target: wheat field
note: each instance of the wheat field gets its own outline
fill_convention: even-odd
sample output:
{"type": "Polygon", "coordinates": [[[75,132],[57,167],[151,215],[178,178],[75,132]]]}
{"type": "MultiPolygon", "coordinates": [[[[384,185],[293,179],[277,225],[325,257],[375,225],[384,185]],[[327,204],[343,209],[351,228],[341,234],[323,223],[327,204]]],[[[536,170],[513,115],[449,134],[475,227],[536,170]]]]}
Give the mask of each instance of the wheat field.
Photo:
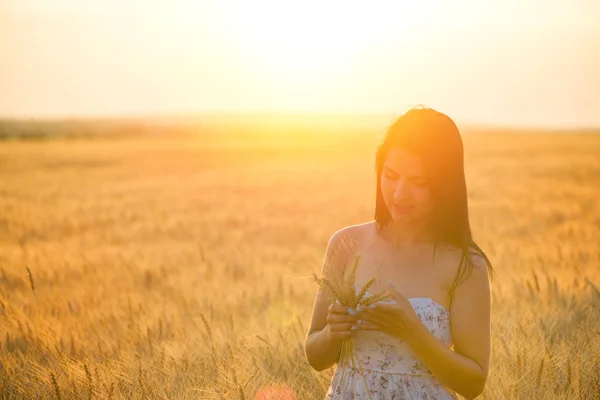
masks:
{"type": "MultiPolygon", "coordinates": [[[[334,369],[316,373],[306,362],[303,347],[317,286],[309,277],[322,260],[328,239],[339,228],[373,219],[375,147],[384,133],[383,128],[320,122],[313,126],[291,124],[201,127],[189,134],[36,138],[0,141],[0,398],[10,399],[322,399],[334,369]]],[[[600,134],[464,131],[463,135],[471,224],[474,237],[493,262],[492,356],[489,379],[482,399],[600,399],[600,134]]]]}

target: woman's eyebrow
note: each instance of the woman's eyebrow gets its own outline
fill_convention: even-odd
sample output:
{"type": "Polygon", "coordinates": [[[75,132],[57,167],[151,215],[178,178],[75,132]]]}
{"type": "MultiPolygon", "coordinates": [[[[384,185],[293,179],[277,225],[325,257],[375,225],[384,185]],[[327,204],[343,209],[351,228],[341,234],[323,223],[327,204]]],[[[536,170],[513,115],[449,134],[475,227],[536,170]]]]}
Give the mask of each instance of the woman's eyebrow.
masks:
{"type": "MultiPolygon", "coordinates": [[[[399,175],[400,175],[399,173],[393,170],[387,166],[384,166],[384,169],[394,174],[399,175]]],[[[412,175],[414,176],[410,176],[410,178],[427,179],[427,177],[426,176],[418,175],[412,175]]]]}

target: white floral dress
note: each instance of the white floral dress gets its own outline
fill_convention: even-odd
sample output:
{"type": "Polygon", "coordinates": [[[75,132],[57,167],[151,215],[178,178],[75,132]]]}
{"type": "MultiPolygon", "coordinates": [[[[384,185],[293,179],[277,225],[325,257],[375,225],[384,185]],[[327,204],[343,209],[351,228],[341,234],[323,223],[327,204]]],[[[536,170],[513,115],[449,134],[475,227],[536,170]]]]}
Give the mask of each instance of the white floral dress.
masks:
{"type": "MultiPolygon", "coordinates": [[[[325,400],[356,400],[360,399],[387,400],[416,399],[442,400],[447,399],[459,399],[455,392],[435,379],[425,365],[405,342],[380,331],[357,331],[354,340],[355,370],[349,361],[342,366],[338,360],[337,367],[326,395],[325,400]],[[359,369],[357,360],[360,361],[368,388],[370,397],[359,369]]],[[[450,325],[450,312],[432,298],[416,297],[408,299],[420,319],[432,334],[448,347],[452,345],[450,325]]],[[[394,301],[383,301],[380,303],[394,303],[394,301]]]]}

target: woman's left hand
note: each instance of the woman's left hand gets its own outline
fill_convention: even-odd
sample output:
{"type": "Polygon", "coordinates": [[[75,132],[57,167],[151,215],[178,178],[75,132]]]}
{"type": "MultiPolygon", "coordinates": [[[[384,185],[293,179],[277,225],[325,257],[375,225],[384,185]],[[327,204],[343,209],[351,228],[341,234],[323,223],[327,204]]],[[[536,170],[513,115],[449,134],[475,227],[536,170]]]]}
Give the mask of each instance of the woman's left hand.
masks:
{"type": "Polygon", "coordinates": [[[419,337],[424,327],[411,304],[393,285],[390,280],[389,288],[396,303],[390,304],[375,303],[375,308],[360,306],[359,316],[363,321],[356,324],[358,330],[375,330],[384,332],[390,335],[401,339],[407,342],[411,342],[419,337]]]}

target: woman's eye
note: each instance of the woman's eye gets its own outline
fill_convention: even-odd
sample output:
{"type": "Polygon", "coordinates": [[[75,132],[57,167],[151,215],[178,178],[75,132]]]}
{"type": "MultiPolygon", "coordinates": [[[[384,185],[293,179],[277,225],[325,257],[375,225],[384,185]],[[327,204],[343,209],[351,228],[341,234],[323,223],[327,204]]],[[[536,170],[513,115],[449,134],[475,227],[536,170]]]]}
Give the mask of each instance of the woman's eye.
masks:
{"type": "Polygon", "coordinates": [[[419,181],[415,181],[415,185],[418,186],[425,186],[429,183],[427,181],[421,180],[419,181]]]}
{"type": "Polygon", "coordinates": [[[385,173],[385,176],[391,179],[396,179],[397,177],[396,175],[388,174],[390,173],[385,173]]]}

